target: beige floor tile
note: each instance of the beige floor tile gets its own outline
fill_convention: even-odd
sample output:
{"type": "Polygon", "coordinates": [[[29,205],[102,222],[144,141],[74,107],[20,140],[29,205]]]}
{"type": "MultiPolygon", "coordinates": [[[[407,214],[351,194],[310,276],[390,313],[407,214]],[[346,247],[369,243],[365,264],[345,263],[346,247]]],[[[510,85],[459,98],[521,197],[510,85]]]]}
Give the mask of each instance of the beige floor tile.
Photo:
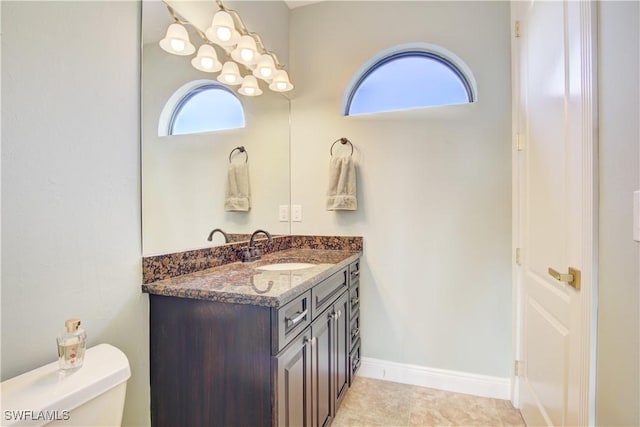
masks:
{"type": "Polygon", "coordinates": [[[373,380],[366,378],[357,378],[345,397],[334,422],[338,424],[345,422],[350,423],[342,425],[380,425],[384,426],[401,425],[408,425],[410,404],[413,387],[390,382],[373,380]]]}
{"type": "Polygon", "coordinates": [[[388,426],[386,427],[419,426],[425,427],[432,426],[525,426],[519,411],[513,407],[509,401],[481,397],[366,378],[357,377],[344,399],[333,423],[333,427],[388,426]]]}
{"type": "Polygon", "coordinates": [[[454,424],[440,413],[439,409],[434,409],[423,407],[411,411],[409,421],[409,426],[453,426],[454,424]]]}

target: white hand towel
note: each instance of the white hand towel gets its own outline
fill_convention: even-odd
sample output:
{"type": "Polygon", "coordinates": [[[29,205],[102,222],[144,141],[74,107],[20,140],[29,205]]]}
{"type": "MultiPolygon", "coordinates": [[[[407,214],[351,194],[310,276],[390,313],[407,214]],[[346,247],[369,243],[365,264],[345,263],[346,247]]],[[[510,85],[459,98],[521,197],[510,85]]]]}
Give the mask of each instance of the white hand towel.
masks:
{"type": "Polygon", "coordinates": [[[250,211],[250,200],[249,168],[248,163],[242,162],[244,163],[229,163],[224,207],[226,211],[250,211]]]}
{"type": "Polygon", "coordinates": [[[357,210],[356,187],[356,173],[355,164],[351,156],[342,156],[340,157],[331,157],[329,168],[329,184],[327,194],[326,206],[327,210],[357,210]]]}

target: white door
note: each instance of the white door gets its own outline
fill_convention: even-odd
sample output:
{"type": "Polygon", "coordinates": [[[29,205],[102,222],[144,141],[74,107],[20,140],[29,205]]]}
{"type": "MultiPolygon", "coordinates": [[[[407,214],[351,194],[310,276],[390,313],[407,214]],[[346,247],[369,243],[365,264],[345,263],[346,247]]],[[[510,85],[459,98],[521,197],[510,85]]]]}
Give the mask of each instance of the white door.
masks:
{"type": "Polygon", "coordinates": [[[591,2],[528,1],[511,3],[514,21],[514,127],[522,146],[514,148],[514,242],[519,251],[519,265],[514,265],[516,322],[516,358],[521,361],[515,378],[514,400],[528,425],[588,425],[592,420],[592,349],[595,345],[592,317],[595,260],[594,243],[595,178],[594,157],[596,151],[594,127],[595,7],[591,2]]]}

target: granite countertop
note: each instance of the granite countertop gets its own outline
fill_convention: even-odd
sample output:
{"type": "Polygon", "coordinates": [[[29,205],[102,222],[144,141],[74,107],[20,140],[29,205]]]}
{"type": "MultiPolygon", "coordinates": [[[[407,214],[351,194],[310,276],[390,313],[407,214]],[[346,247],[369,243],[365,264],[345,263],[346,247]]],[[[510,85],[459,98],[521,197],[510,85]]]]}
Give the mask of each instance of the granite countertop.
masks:
{"type": "Polygon", "coordinates": [[[151,294],[176,297],[272,307],[282,306],[326,278],[347,266],[363,254],[359,251],[312,249],[288,249],[263,255],[262,259],[250,263],[235,262],[184,275],[161,280],[142,285],[143,291],[151,294]],[[291,262],[316,264],[312,267],[298,270],[264,271],[256,268],[264,265],[291,262]]]}

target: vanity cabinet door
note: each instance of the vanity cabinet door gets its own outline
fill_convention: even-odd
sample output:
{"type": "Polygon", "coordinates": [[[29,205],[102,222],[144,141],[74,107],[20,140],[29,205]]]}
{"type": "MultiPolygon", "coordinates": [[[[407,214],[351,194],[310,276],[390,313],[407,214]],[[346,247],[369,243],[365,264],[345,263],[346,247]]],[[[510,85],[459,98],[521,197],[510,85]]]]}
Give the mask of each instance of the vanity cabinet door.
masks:
{"type": "Polygon", "coordinates": [[[312,324],[311,329],[313,338],[313,353],[312,357],[313,361],[312,378],[313,392],[313,427],[324,427],[329,425],[333,419],[333,407],[332,378],[333,374],[334,328],[333,307],[330,307],[320,314],[312,324]]]}
{"type": "Polygon", "coordinates": [[[348,313],[349,302],[348,293],[346,292],[334,303],[334,321],[335,331],[334,335],[335,339],[334,344],[334,373],[333,377],[334,381],[335,410],[336,412],[349,387],[349,355],[350,333],[350,324],[347,313],[348,313]]]}
{"type": "Polygon", "coordinates": [[[349,301],[347,292],[343,292],[330,308],[324,311],[313,323],[311,327],[313,344],[313,359],[312,380],[314,397],[313,401],[314,427],[323,427],[329,425],[335,415],[338,407],[344,397],[349,386],[349,339],[350,333],[347,313],[349,301]]]}
{"type": "Polygon", "coordinates": [[[311,331],[307,330],[294,340],[280,353],[275,357],[277,374],[277,398],[278,426],[285,427],[312,427],[312,421],[312,350],[311,331]]]}

